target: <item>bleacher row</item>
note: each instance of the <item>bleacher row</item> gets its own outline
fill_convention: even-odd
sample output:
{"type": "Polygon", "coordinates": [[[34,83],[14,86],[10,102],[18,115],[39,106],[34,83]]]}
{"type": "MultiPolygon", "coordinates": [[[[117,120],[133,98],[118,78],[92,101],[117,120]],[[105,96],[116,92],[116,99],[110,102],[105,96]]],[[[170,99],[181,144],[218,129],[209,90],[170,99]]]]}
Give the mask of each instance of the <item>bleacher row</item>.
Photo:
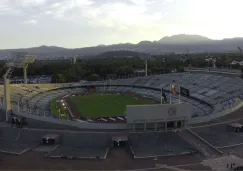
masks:
{"type": "Polygon", "coordinates": [[[185,153],[189,153],[196,152],[196,149],[195,149],[187,142],[180,138],[176,132],[170,131],[169,132],[157,133],[156,132],[152,133],[136,133],[130,134],[129,138],[135,157],[136,158],[151,157],[167,155],[173,155],[185,153]]]}
{"type": "MultiPolygon", "coordinates": [[[[98,91],[102,92],[106,91],[125,92],[132,92],[153,98],[159,101],[161,92],[145,88],[133,88],[132,86],[150,87],[168,90],[173,83],[179,90],[179,86],[189,89],[191,98],[181,97],[181,101],[193,104],[193,113],[192,117],[206,116],[212,113],[214,107],[214,112],[221,112],[235,106],[240,103],[243,97],[243,83],[242,79],[234,77],[230,77],[222,75],[192,73],[175,73],[171,74],[167,74],[144,77],[140,77],[108,81],[87,82],[86,84],[96,84],[105,85],[99,87],[98,91]]],[[[31,110],[30,112],[38,111],[38,115],[52,116],[48,110],[49,101],[56,98],[56,97],[84,92],[85,88],[78,88],[72,89],[73,86],[86,85],[83,83],[70,83],[68,84],[54,84],[32,85],[11,85],[11,100],[16,104],[19,100],[22,110],[31,110]],[[66,87],[66,89],[56,89],[59,88],[63,88],[66,87]],[[49,91],[54,90],[56,91],[49,91]]],[[[178,99],[178,95],[171,95],[172,103],[177,103],[178,99]]],[[[3,96],[3,86],[0,86],[0,96],[3,96]]],[[[166,93],[168,101],[170,97],[169,93],[166,93]]]]}
{"type": "MultiPolygon", "coordinates": [[[[232,131],[227,130],[227,125],[228,123],[224,124],[218,124],[209,126],[197,127],[191,128],[191,132],[192,131],[199,136],[217,148],[222,148],[224,147],[238,145],[243,143],[243,134],[242,132],[238,132],[236,133],[232,131]]],[[[243,120],[238,120],[237,123],[242,124],[243,124],[243,120]]]]}
{"type": "MultiPolygon", "coordinates": [[[[106,133],[89,133],[67,132],[55,132],[39,130],[21,129],[17,128],[5,127],[0,127],[0,152],[16,154],[20,155],[36,147],[43,146],[47,146],[42,143],[42,139],[45,135],[58,134],[60,135],[61,139],[57,144],[51,145],[52,150],[46,153],[46,157],[58,157],[60,158],[64,156],[70,158],[68,157],[83,158],[94,158],[105,159],[109,151],[112,146],[112,134],[106,133]]],[[[176,133],[171,131],[166,132],[158,132],[136,133],[130,133],[128,136],[128,140],[127,147],[131,147],[131,152],[135,158],[141,158],[171,155],[190,153],[196,150],[176,133]]]]}
{"type": "MultiPolygon", "coordinates": [[[[74,94],[78,93],[82,93],[86,91],[84,88],[68,88],[66,89],[58,89],[54,91],[46,92],[44,92],[31,98],[28,103],[25,103],[25,105],[23,109],[29,110],[29,108],[34,109],[30,112],[34,113],[35,112],[36,114],[36,109],[38,109],[38,115],[44,115],[45,112],[45,116],[51,116],[51,114],[48,110],[50,101],[58,97],[62,97],[62,96],[74,94]],[[28,104],[28,109],[26,104],[28,104]]],[[[155,100],[159,101],[161,97],[160,96],[161,93],[157,91],[149,89],[143,88],[137,88],[122,86],[110,86],[112,87],[106,86],[102,86],[97,88],[98,93],[99,92],[110,92],[108,91],[117,92],[130,92],[138,94],[155,99],[155,100]]],[[[207,105],[204,103],[195,100],[182,97],[181,98],[181,102],[185,102],[192,103],[193,105],[193,111],[194,111],[193,115],[194,117],[198,116],[202,116],[210,114],[211,108],[207,105]]],[[[171,98],[172,99],[172,103],[177,103],[178,101],[178,96],[172,95],[171,98]]],[[[168,99],[169,97],[169,93],[166,93],[167,97],[168,99]]]]}
{"type": "Polygon", "coordinates": [[[28,130],[24,130],[12,128],[1,128],[0,131],[0,151],[14,154],[21,154],[26,151],[39,144],[40,140],[40,136],[41,137],[46,133],[44,132],[33,132],[28,130]]]}
{"type": "MultiPolygon", "coordinates": [[[[158,88],[162,88],[169,91],[171,84],[176,85],[178,90],[179,86],[189,89],[190,93],[190,96],[200,100],[208,103],[214,107],[218,106],[217,107],[218,110],[214,112],[225,110],[231,108],[235,106],[242,100],[243,96],[243,80],[237,77],[231,77],[223,75],[210,74],[200,73],[191,73],[185,72],[187,73],[176,73],[163,75],[149,76],[150,77],[132,78],[115,81],[112,83],[117,84],[143,86],[153,87],[158,88]]],[[[202,113],[209,114],[210,110],[206,109],[209,107],[200,105],[198,107],[207,110],[202,113]]],[[[193,102],[193,100],[182,97],[182,100],[189,100],[189,103],[198,103],[198,101],[193,102]]],[[[196,114],[193,116],[199,116],[202,114],[196,114]]],[[[106,82],[109,84],[109,81],[106,82]]]]}

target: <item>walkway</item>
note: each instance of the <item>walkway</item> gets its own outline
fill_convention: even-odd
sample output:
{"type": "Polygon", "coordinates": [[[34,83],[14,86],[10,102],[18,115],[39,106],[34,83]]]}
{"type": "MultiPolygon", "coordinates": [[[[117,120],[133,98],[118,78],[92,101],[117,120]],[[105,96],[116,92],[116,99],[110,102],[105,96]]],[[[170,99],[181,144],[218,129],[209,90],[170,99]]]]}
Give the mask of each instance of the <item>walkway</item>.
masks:
{"type": "Polygon", "coordinates": [[[190,143],[193,147],[197,149],[203,154],[207,157],[216,157],[221,156],[222,153],[215,148],[211,147],[209,144],[202,140],[198,137],[193,134],[193,133],[186,129],[187,130],[182,131],[179,131],[179,135],[185,140],[190,143]]]}

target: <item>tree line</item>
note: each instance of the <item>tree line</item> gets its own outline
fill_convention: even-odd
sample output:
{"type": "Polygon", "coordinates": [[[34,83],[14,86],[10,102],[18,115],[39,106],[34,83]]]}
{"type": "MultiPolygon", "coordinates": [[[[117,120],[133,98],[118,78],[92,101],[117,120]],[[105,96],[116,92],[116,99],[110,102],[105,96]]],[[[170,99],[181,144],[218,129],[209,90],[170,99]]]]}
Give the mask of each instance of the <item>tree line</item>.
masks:
{"type": "MultiPolygon", "coordinates": [[[[107,58],[83,59],[77,59],[77,63],[72,64],[71,60],[41,61],[36,61],[28,67],[28,75],[38,76],[43,75],[52,75],[52,82],[67,82],[85,80],[93,80],[114,79],[128,77],[138,76],[139,74],[137,70],[145,70],[145,61],[137,57],[131,58],[111,58],[107,58]]],[[[205,57],[200,54],[195,55],[188,55],[183,57],[178,55],[164,56],[155,56],[150,60],[148,60],[148,75],[168,73],[172,71],[183,72],[185,67],[189,65],[190,62],[193,67],[205,67],[212,66],[212,63],[205,61],[205,57]]],[[[216,65],[219,67],[229,68],[229,62],[240,57],[236,55],[222,54],[214,54],[213,57],[217,59],[216,65]]],[[[15,69],[12,75],[19,77],[23,77],[23,73],[22,69],[15,69]]],[[[242,67],[238,65],[233,65],[232,68],[236,68],[240,69],[242,67]]],[[[3,68],[4,61],[0,61],[1,68],[3,68]]],[[[1,74],[2,76],[5,70],[1,70],[1,74]]]]}

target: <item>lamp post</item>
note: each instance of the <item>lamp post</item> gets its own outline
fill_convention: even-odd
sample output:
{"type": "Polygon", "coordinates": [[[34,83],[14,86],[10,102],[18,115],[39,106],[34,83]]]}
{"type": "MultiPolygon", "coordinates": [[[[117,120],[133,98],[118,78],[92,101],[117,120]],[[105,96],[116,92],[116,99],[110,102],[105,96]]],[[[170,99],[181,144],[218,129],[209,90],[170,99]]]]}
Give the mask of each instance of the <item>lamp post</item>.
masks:
{"type": "Polygon", "coordinates": [[[25,55],[28,53],[24,52],[16,52],[12,54],[12,58],[9,58],[6,62],[4,66],[4,68],[7,68],[7,70],[4,75],[3,77],[4,79],[4,102],[6,113],[6,121],[8,121],[9,114],[11,110],[11,102],[10,83],[10,79],[12,74],[14,70],[14,68],[23,68],[24,76],[24,83],[27,84],[27,68],[29,64],[34,62],[36,57],[32,55],[25,55]]]}

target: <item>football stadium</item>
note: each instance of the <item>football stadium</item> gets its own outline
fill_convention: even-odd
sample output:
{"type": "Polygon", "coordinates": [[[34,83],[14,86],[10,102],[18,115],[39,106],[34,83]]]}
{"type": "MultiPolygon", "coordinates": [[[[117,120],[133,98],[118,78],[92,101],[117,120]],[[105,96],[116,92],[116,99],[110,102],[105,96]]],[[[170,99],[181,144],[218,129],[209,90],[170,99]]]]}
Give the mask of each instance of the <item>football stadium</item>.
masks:
{"type": "MultiPolygon", "coordinates": [[[[235,165],[242,165],[243,125],[242,111],[243,83],[240,70],[214,69],[209,70],[194,68],[187,68],[185,72],[146,76],[112,80],[49,84],[10,84],[9,79],[14,66],[8,63],[3,85],[0,86],[1,100],[1,107],[0,148],[1,160],[0,167],[4,169],[14,169],[24,161],[30,161],[20,167],[24,169],[32,169],[36,167],[45,169],[56,168],[62,169],[79,168],[90,170],[134,170],[138,169],[147,170],[193,170],[224,169],[231,155],[235,165]],[[219,162],[216,167],[212,163],[219,162]]],[[[33,58],[29,56],[28,60],[33,62],[33,58]]]]}

